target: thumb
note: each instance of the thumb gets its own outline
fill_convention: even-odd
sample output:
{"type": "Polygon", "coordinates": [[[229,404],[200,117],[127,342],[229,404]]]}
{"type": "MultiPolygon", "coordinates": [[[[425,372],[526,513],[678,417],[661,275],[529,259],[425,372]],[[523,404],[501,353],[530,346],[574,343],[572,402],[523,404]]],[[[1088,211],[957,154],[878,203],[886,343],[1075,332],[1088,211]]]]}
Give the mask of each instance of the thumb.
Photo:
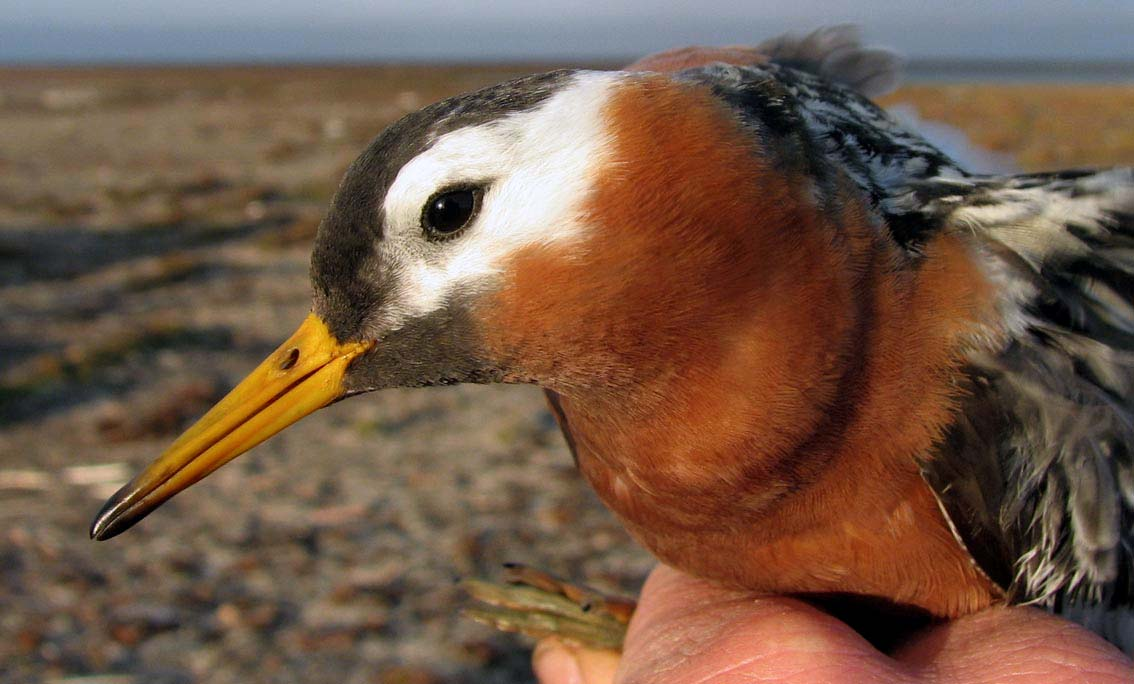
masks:
{"type": "Polygon", "coordinates": [[[568,644],[555,637],[546,637],[537,644],[532,657],[534,672],[540,684],[612,684],[621,654],[614,651],[590,649],[568,644]]]}

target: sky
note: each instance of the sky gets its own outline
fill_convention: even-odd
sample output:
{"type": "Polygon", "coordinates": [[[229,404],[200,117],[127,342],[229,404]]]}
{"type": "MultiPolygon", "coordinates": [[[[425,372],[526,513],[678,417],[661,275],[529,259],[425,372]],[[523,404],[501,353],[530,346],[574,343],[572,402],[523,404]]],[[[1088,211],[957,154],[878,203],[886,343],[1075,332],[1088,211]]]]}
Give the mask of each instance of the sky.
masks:
{"type": "Polygon", "coordinates": [[[870,42],[889,46],[912,58],[942,58],[1134,61],[1134,0],[951,0],[892,2],[877,0],[708,0],[697,2],[626,0],[582,0],[570,3],[511,0],[459,4],[437,0],[177,0],[0,0],[0,62],[416,60],[622,59],[682,44],[748,44],[785,31],[806,31],[819,26],[848,22],[860,24],[870,42]]]}

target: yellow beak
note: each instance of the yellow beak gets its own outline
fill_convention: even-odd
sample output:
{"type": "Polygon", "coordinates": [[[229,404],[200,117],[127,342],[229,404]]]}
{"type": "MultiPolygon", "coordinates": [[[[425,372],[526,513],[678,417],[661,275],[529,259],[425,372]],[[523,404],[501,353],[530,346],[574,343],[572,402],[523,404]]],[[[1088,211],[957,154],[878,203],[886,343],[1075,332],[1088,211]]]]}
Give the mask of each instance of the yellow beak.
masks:
{"type": "Polygon", "coordinates": [[[202,418],[182,435],[153,463],[111,497],[96,516],[90,531],[92,539],[104,540],[123,532],[177,493],[202,479],[220,467],[303,417],[341,397],[344,391],[342,381],[349,362],[373,346],[373,342],[338,343],[321,319],[310,313],[296,332],[202,418]]]}

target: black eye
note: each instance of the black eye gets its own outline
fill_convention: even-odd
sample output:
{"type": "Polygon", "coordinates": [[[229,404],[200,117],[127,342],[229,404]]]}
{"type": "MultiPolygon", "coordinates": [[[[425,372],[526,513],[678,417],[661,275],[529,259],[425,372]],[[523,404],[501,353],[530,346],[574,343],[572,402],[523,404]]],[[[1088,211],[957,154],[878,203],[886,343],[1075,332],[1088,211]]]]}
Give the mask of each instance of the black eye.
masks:
{"type": "Polygon", "coordinates": [[[433,196],[427,203],[423,210],[422,224],[428,235],[435,237],[449,237],[470,223],[480,207],[482,192],[479,188],[460,188],[443,191],[433,196]]]}

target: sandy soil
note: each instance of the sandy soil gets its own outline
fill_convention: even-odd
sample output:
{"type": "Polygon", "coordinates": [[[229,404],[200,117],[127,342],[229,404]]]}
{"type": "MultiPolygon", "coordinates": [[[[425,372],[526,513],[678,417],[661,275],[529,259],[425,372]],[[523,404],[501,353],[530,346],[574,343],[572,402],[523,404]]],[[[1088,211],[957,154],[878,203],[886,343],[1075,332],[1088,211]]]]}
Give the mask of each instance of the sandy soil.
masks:
{"type": "MultiPolygon", "coordinates": [[[[370,682],[416,684],[529,680],[524,643],[459,618],[455,576],[494,576],[501,561],[520,561],[610,588],[634,588],[651,565],[580,480],[537,391],[530,388],[475,387],[389,392],[340,403],[304,421],[171,502],[133,531],[106,544],[87,541],[86,527],[101,501],[292,331],[308,309],[307,254],[315,226],[343,169],[373,135],[399,115],[441,97],[530,70],[518,68],[0,69],[0,603],[0,682],[370,682]]],[[[953,123],[1028,169],[1134,162],[1134,88],[1086,86],[925,86],[906,89],[887,101],[908,103],[923,116],[953,123]]]]}

